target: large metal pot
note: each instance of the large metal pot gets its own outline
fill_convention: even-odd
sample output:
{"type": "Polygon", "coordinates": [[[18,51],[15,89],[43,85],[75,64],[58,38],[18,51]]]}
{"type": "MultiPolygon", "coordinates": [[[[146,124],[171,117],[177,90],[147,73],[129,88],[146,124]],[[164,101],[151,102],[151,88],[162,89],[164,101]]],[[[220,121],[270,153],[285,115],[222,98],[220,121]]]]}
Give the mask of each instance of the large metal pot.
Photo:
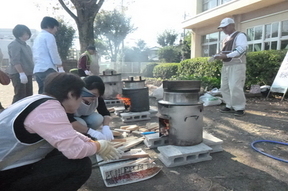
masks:
{"type": "Polygon", "coordinates": [[[105,91],[103,97],[103,98],[107,100],[112,99],[116,99],[117,95],[118,94],[122,94],[123,83],[121,78],[121,74],[112,74],[111,72],[111,76],[109,73],[109,75],[105,73],[105,75],[100,75],[104,83],[105,87],[105,91]]]}
{"type": "Polygon", "coordinates": [[[104,83],[109,82],[109,83],[112,82],[121,82],[122,84],[121,80],[122,82],[121,75],[122,74],[116,74],[112,75],[100,75],[100,76],[102,79],[104,83]]]}
{"type": "Polygon", "coordinates": [[[163,100],[168,102],[177,103],[189,104],[190,103],[198,103],[199,101],[199,93],[197,92],[165,92],[163,94],[163,100]]]}
{"type": "Polygon", "coordinates": [[[144,88],[145,86],[145,80],[141,80],[143,81],[123,81],[124,83],[124,87],[130,89],[144,88]]]}
{"type": "Polygon", "coordinates": [[[188,105],[174,104],[169,104],[165,101],[158,101],[158,110],[160,114],[160,118],[164,118],[169,120],[169,133],[168,138],[169,144],[173,145],[184,146],[190,146],[194,145],[199,144],[203,141],[203,104],[192,104],[188,105]]]}
{"type": "Polygon", "coordinates": [[[105,87],[105,91],[103,97],[104,99],[108,100],[117,99],[117,95],[120,94],[122,94],[123,83],[121,81],[119,82],[104,82],[105,87]]]}
{"type": "Polygon", "coordinates": [[[124,88],[122,89],[122,93],[123,97],[130,98],[131,105],[129,110],[132,112],[138,112],[149,111],[150,107],[149,106],[149,95],[148,88],[146,87],[142,88],[134,89],[128,88],[124,88]]]}
{"type": "Polygon", "coordinates": [[[127,80],[123,80],[124,84],[124,88],[128,88],[132,89],[143,88],[145,87],[145,80],[142,80],[142,78],[140,75],[138,79],[134,79],[134,77],[129,77],[129,79],[127,80]]]}
{"type": "Polygon", "coordinates": [[[163,81],[163,87],[164,91],[169,92],[199,92],[201,87],[201,81],[187,80],[180,80],[178,81],[163,81]]]}

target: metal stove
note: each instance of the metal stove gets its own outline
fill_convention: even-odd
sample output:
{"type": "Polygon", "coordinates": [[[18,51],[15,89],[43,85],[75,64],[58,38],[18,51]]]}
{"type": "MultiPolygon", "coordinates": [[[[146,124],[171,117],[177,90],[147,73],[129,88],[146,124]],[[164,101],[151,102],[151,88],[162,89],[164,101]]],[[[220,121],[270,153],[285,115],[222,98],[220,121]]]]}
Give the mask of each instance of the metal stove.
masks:
{"type": "Polygon", "coordinates": [[[122,90],[122,97],[129,98],[130,100],[130,105],[128,105],[124,103],[125,108],[131,112],[138,112],[149,111],[149,93],[148,89],[145,85],[145,79],[144,81],[140,75],[139,78],[129,77],[128,80],[124,80],[124,86],[122,90]]]}
{"type": "Polygon", "coordinates": [[[117,95],[122,93],[123,84],[121,76],[121,74],[116,73],[113,71],[108,72],[104,71],[103,70],[103,75],[100,75],[105,85],[105,91],[103,97],[106,100],[117,100],[117,95]]]}
{"type": "Polygon", "coordinates": [[[163,90],[164,88],[163,100],[158,101],[159,132],[159,136],[168,136],[168,144],[172,145],[185,146],[190,146],[198,144],[203,141],[203,104],[199,102],[199,94],[201,83],[201,81],[196,81],[188,80],[186,81],[163,81],[163,90]]]}

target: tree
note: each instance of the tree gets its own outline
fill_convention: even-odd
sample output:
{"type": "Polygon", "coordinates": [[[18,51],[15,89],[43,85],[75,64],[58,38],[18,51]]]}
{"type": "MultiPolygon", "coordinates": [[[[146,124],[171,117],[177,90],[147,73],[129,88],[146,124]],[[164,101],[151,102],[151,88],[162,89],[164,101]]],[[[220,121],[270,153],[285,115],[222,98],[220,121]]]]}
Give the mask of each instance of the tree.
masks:
{"type": "Polygon", "coordinates": [[[148,60],[149,48],[146,47],[146,44],[144,40],[140,39],[136,42],[136,46],[135,46],[131,48],[126,48],[124,52],[125,56],[125,62],[147,62],[148,60]]]}
{"type": "Polygon", "coordinates": [[[157,43],[161,46],[163,47],[168,46],[173,46],[178,35],[177,35],[175,31],[171,30],[165,30],[162,34],[158,35],[157,39],[157,43]]]}
{"type": "Polygon", "coordinates": [[[75,21],[77,25],[79,36],[80,46],[81,52],[84,52],[87,46],[90,45],[94,45],[94,20],[105,0],[58,0],[61,5],[64,9],[75,21]],[[76,9],[77,16],[70,10],[74,8],[76,9]],[[72,2],[73,6],[70,6],[72,2]]]}
{"type": "Polygon", "coordinates": [[[110,55],[111,61],[115,61],[117,60],[117,56],[119,52],[121,44],[128,34],[134,31],[137,28],[134,28],[130,21],[131,19],[126,17],[118,11],[116,10],[112,10],[114,11],[101,11],[97,16],[95,22],[95,35],[104,42],[107,46],[109,55],[110,55]]]}
{"type": "Polygon", "coordinates": [[[189,32],[185,34],[184,38],[184,42],[180,45],[182,46],[181,50],[182,56],[182,60],[189,59],[191,58],[191,31],[189,31],[189,32]]]}
{"type": "Polygon", "coordinates": [[[59,53],[62,60],[68,59],[67,58],[69,52],[69,49],[72,45],[73,38],[75,33],[75,31],[71,26],[67,26],[63,20],[60,20],[59,23],[60,25],[58,30],[55,36],[58,48],[59,53]]]}
{"type": "Polygon", "coordinates": [[[179,47],[170,46],[166,46],[162,48],[161,48],[158,53],[159,59],[167,63],[177,63],[181,61],[181,49],[180,51],[179,47]]]}

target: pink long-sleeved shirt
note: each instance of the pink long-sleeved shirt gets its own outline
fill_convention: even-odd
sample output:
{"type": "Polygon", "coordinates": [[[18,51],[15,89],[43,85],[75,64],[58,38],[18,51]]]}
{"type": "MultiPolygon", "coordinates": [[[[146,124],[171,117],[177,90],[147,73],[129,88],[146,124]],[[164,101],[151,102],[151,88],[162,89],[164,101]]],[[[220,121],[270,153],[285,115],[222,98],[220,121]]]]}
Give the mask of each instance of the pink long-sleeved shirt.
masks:
{"type": "Polygon", "coordinates": [[[54,147],[64,154],[67,158],[72,159],[78,159],[95,154],[97,150],[95,142],[91,142],[91,139],[84,135],[74,130],[67,117],[67,115],[63,107],[57,100],[48,100],[33,110],[27,117],[24,122],[24,125],[27,131],[31,133],[36,133],[42,137],[54,147]]]}

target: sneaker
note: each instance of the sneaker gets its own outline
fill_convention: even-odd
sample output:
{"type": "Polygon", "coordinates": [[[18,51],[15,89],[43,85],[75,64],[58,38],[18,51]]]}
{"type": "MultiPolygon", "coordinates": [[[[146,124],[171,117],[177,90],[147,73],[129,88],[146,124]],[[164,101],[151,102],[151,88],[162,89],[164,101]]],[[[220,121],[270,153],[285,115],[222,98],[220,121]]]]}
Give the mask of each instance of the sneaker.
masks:
{"type": "Polygon", "coordinates": [[[234,112],[234,110],[226,107],[222,109],[219,111],[222,113],[229,113],[234,112]]]}
{"type": "Polygon", "coordinates": [[[236,111],[235,111],[234,115],[240,117],[245,115],[245,114],[244,110],[238,110],[236,111]]]}

